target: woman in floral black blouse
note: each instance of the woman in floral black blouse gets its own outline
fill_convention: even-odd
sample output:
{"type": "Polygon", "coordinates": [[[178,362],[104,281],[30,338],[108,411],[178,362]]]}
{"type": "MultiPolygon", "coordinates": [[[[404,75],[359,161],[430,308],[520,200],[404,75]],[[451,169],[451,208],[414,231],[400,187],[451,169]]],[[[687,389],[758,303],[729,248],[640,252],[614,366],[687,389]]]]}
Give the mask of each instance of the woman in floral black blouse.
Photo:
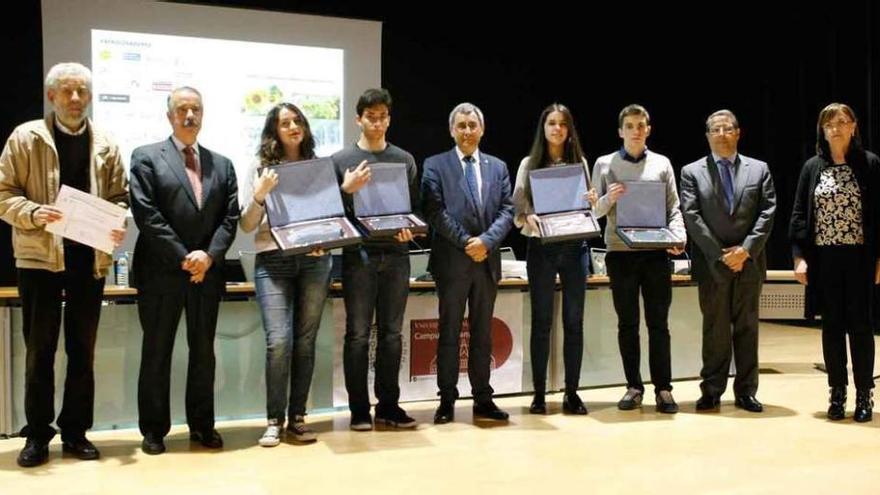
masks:
{"type": "Polygon", "coordinates": [[[872,310],[873,292],[880,281],[880,244],[877,233],[880,203],[880,158],[862,147],[857,121],[853,110],[845,104],[831,103],[820,112],[817,125],[817,155],[807,161],[801,170],[790,225],[796,279],[806,286],[806,317],[822,314],[822,335],[823,351],[830,389],[829,420],[844,419],[847,390],[847,371],[846,336],[849,335],[853,372],[857,395],[854,419],[859,422],[871,421],[874,357],[873,317],[872,310]]]}

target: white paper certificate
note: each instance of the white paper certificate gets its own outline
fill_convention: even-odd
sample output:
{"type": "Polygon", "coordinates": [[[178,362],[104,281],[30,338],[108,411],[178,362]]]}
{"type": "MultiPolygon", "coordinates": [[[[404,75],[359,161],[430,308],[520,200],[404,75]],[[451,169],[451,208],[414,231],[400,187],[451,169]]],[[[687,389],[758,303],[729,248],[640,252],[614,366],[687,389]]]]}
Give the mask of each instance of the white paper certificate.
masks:
{"type": "Polygon", "coordinates": [[[126,209],[103,199],[62,184],[54,206],[63,212],[63,216],[61,220],[46,225],[46,231],[78,242],[112,255],[114,247],[111,238],[111,233],[113,229],[124,227],[125,223],[126,209]]]}

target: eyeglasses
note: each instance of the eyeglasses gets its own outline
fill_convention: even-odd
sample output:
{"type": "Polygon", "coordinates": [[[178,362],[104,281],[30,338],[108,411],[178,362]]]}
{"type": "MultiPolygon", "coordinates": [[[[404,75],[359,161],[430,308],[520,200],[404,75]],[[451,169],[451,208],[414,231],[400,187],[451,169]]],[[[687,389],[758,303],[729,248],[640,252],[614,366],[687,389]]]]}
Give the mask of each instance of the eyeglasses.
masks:
{"type": "Polygon", "coordinates": [[[724,134],[733,134],[738,129],[732,126],[718,126],[716,127],[712,127],[708,129],[709,134],[716,136],[724,134]]]}
{"type": "Polygon", "coordinates": [[[853,121],[846,119],[841,118],[834,121],[830,121],[823,124],[822,128],[827,131],[834,129],[840,129],[850,125],[854,122],[853,121]]]}

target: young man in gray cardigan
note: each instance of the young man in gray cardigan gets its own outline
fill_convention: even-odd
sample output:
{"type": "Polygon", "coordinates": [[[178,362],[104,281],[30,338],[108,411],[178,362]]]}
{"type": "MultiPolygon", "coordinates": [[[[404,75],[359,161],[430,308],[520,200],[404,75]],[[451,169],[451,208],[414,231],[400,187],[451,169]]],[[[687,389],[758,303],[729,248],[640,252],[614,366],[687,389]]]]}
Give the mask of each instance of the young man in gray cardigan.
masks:
{"type": "Polygon", "coordinates": [[[618,338],[628,389],[618,404],[620,410],[632,410],[641,405],[644,388],[640,372],[639,305],[639,291],[644,298],[645,318],[649,334],[649,358],[651,379],[655,387],[657,412],[674,413],[679,409],[671,393],[670,333],[668,327],[668,314],[671,301],[671,272],[668,255],[681,253],[684,248],[641,250],[635,250],[627,246],[616,232],[616,204],[619,198],[626,193],[625,183],[632,181],[657,181],[666,183],[666,215],[668,228],[680,239],[686,239],[684,223],[680,209],[674,171],[668,158],[647,149],[646,141],[651,132],[650,117],[645,107],[633,104],[626,107],[619,114],[619,135],[624,142],[621,149],[598,159],[595,164],[592,181],[597,192],[591,199],[595,201],[595,211],[598,217],[606,216],[607,222],[604,237],[608,251],[606,262],[618,324],[618,338]]]}

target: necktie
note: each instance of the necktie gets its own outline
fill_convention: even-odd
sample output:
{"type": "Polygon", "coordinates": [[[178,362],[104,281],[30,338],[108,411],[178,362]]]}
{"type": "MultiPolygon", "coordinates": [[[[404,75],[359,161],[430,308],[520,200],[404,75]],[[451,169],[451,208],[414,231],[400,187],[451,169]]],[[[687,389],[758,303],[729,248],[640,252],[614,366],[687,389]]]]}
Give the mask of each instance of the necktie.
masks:
{"type": "Polygon", "coordinates": [[[184,152],[186,173],[192,187],[198,207],[201,208],[202,204],[202,187],[200,165],[191,146],[186,146],[183,151],[184,152]]]}
{"type": "Polygon", "coordinates": [[[475,161],[472,156],[465,156],[464,160],[466,164],[465,170],[465,174],[469,190],[473,201],[476,206],[480,209],[481,205],[478,185],[477,181],[475,161]]]}
{"type": "Polygon", "coordinates": [[[721,159],[718,163],[722,186],[728,208],[728,213],[732,215],[734,208],[734,193],[732,167],[732,163],[726,159],[721,159]]]}

